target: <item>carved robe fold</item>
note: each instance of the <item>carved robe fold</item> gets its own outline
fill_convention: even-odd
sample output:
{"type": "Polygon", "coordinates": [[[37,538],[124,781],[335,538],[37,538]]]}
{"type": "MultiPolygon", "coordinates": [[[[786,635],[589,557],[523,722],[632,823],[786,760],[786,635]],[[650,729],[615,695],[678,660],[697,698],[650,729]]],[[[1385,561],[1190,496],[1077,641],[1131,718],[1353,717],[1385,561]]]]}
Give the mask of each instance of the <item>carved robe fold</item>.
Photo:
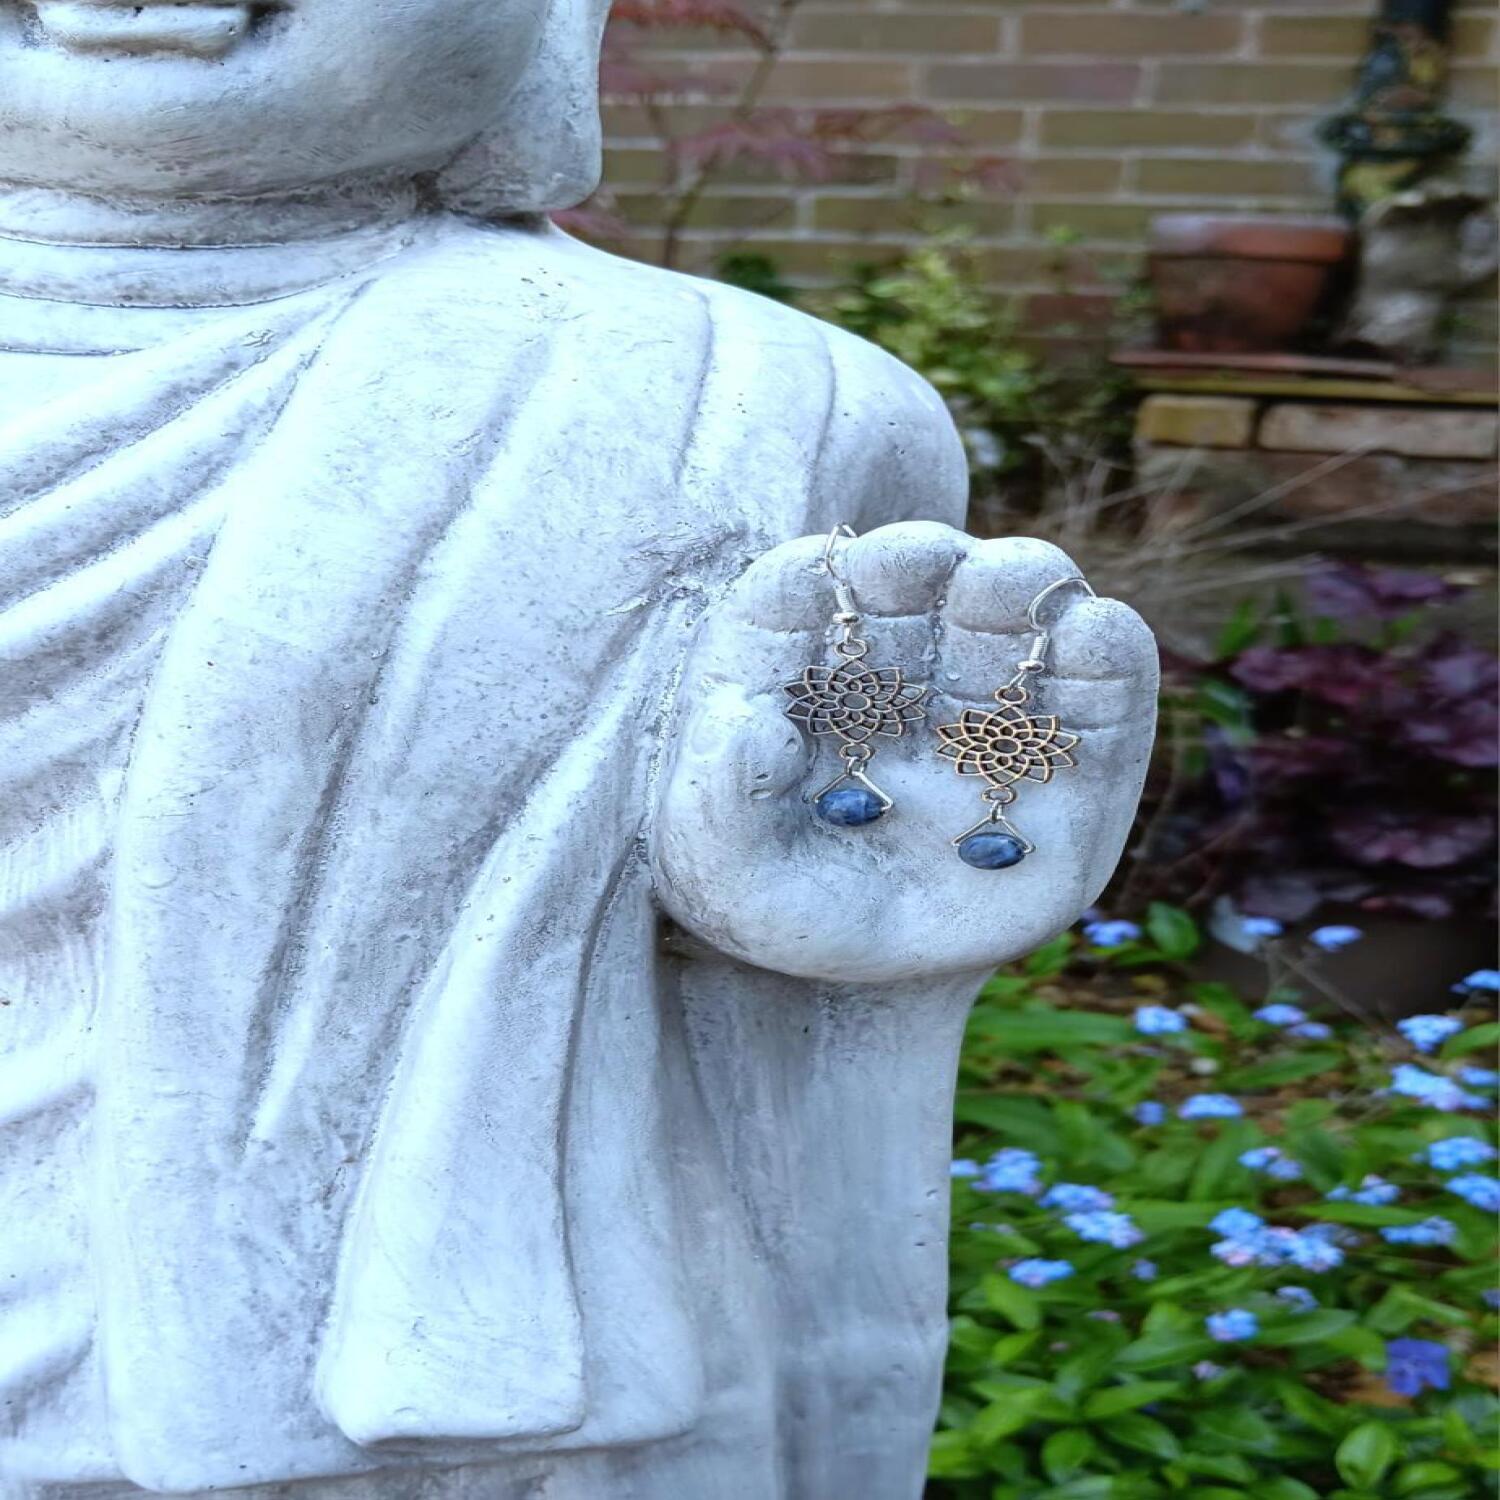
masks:
{"type": "MultiPolygon", "coordinates": [[[[113,1481],[178,1492],[444,1465],[494,1464],[494,1474],[578,1476],[579,1495],[834,1500],[860,1463],[864,1498],[917,1494],[921,1440],[878,1436],[886,1406],[930,1415],[941,1348],[943,1206],[933,1198],[964,996],[941,984],[897,997],[839,995],[705,956],[664,959],[643,853],[678,671],[698,614],[757,553],[793,535],[923,514],[955,520],[959,464],[934,397],[883,355],[755,298],[611,261],[550,232],[435,222],[390,261],[288,298],[224,311],[130,354],[0,432],[0,765],[43,818],[66,817],[83,765],[101,899],[46,920],[88,924],[97,974],[80,1086],[12,1109],[87,1111],[87,1274],[57,1295],[83,1321],[99,1382],[77,1419],[88,1472],[48,1469],[20,1417],[0,1439],[0,1476],[113,1481]],[[798,1269],[822,1258],[835,1211],[853,1215],[854,1313],[799,1305],[798,1269]],[[841,411],[875,402],[889,411],[889,437],[872,452],[851,445],[841,411]],[[842,1388],[860,1439],[820,1471],[844,1415],[816,1405],[842,1388]]],[[[2,1017],[58,1003],[23,958],[45,892],[26,890],[0,918],[2,1017]]]]}

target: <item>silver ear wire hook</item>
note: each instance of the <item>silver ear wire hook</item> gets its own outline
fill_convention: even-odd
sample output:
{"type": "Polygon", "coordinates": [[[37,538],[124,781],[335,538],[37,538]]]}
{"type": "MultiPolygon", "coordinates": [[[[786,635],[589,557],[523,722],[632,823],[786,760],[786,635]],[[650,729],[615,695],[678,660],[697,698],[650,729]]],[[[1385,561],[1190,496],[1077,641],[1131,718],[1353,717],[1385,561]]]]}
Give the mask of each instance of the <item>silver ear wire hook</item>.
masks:
{"type": "Polygon", "coordinates": [[[836,565],[836,549],[839,541],[857,539],[857,533],[846,523],[838,523],[830,532],[823,551],[822,564],[824,570],[833,582],[838,613],[834,618],[842,624],[852,626],[858,622],[858,607],[851,587],[836,565]]]}
{"type": "Polygon", "coordinates": [[[1040,606],[1051,594],[1060,589],[1072,585],[1081,586],[1091,598],[1098,598],[1097,593],[1084,577],[1079,574],[1056,580],[1042,589],[1031,601],[1027,610],[1028,623],[1034,631],[1042,632],[1045,628],[1039,617],[1040,606]]]}
{"type": "Polygon", "coordinates": [[[830,532],[826,541],[822,557],[822,567],[837,584],[845,581],[837,569],[834,562],[836,545],[839,541],[845,539],[851,540],[856,539],[857,534],[849,524],[841,522],[834,526],[830,532]]]}
{"type": "Polygon", "coordinates": [[[1064,587],[1075,584],[1084,588],[1092,599],[1098,597],[1094,589],[1082,576],[1075,575],[1056,580],[1042,589],[1029,604],[1027,610],[1028,622],[1035,635],[1028,649],[1026,659],[1019,664],[1022,672],[1040,672],[1045,665],[1045,657],[1050,644],[1050,632],[1039,618],[1040,605],[1054,592],[1064,587]]]}

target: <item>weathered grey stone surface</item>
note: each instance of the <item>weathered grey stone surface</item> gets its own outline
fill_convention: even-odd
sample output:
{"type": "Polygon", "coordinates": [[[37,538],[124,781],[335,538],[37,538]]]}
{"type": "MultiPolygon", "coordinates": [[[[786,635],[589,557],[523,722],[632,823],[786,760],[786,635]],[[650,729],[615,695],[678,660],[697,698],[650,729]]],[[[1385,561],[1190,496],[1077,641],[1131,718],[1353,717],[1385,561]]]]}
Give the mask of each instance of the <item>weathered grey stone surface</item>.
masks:
{"type": "Polygon", "coordinates": [[[965,1008],[984,971],[1065,926],[1103,884],[1123,842],[1151,738],[1155,657],[1146,631],[1123,605],[1062,595],[1046,704],[1084,735],[1079,771],[1023,798],[1016,816],[1040,849],[1011,872],[969,870],[947,842],[978,810],[925,734],[901,740],[876,763],[898,809],[864,831],[815,824],[804,797],[833,772],[783,718],[780,684],[826,651],[821,534],[842,519],[869,533],[845,553],[878,656],[935,685],[937,713],[985,696],[1024,652],[1026,601],[1073,566],[1047,545],[963,538],[964,460],[936,395],[887,356],[771,302],[601,256],[527,216],[580,198],[596,170],[597,0],[295,0],[283,7],[0,1],[0,1024],[0,1495],[7,1500],[110,1500],[147,1491],[292,1500],[908,1500],[918,1494],[941,1362],[950,1088],[965,1008]]]}

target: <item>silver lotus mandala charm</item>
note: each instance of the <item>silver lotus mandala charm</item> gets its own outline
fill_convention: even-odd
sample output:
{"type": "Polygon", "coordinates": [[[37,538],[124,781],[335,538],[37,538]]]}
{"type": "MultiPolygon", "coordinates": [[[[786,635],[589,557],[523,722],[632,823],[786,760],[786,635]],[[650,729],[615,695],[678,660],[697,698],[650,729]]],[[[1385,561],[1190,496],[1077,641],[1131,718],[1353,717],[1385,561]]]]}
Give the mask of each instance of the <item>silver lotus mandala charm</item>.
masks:
{"type": "Polygon", "coordinates": [[[835,736],[844,770],[813,796],[813,808],[822,820],[840,826],[858,826],[875,821],[891,809],[893,801],[869,776],[866,769],[876,753],[878,737],[900,738],[908,724],[926,717],[922,701],[929,689],[905,682],[900,668],[865,666],[870,644],[859,633],[860,617],[851,588],[838,572],[833,553],[838,539],[856,535],[847,525],[840,525],[829,535],[822,566],[833,580],[838,612],[833,617],[840,630],[832,648],[841,660],[834,666],[809,665],[798,679],[783,686],[793,700],[784,712],[813,736],[835,736]]]}
{"type": "Polygon", "coordinates": [[[1072,753],[1080,737],[1062,727],[1056,715],[1036,715],[1025,710],[1032,697],[1027,680],[1045,670],[1050,635],[1037,618],[1040,605],[1055,589],[1077,583],[1093,595],[1093,590],[1081,576],[1056,581],[1037,595],[1028,608],[1028,620],[1036,634],[1014,675],[993,694],[999,706],[992,710],[964,709],[955,724],[937,726],[940,754],[951,759],[959,776],[979,777],[988,784],[981,795],[989,807],[984,818],[952,840],[961,859],[979,869],[1000,869],[1016,865],[1036,848],[1009,820],[1005,809],[1017,799],[1021,781],[1049,782],[1057,771],[1077,766],[1072,753]]]}

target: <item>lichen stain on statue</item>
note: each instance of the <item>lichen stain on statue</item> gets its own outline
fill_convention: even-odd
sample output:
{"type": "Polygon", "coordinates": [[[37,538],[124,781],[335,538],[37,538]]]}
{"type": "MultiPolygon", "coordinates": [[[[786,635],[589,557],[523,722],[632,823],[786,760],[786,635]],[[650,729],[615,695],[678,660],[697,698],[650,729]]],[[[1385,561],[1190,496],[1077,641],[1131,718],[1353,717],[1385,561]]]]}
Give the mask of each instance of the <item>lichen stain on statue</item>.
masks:
{"type": "Polygon", "coordinates": [[[289,0],[282,6],[0,0],[0,995],[0,1495],[9,1500],[242,1492],[257,1499],[909,1500],[919,1494],[943,1356],[948,1102],[966,1005],[986,971],[1068,924],[1102,886],[1124,841],[1152,734],[1151,638],[1128,608],[1073,591],[1054,623],[1047,708],[1082,739],[1078,769],[1023,804],[1033,854],[1012,871],[970,869],[948,839],[975,811],[932,742],[912,733],[881,754],[893,811],[866,828],[812,818],[807,793],[833,772],[784,716],[781,685],[827,655],[822,534],[845,519],[862,533],[842,559],[881,660],[932,686],[935,715],[983,703],[1013,669],[1029,599],[1075,567],[1046,544],[965,539],[963,454],[937,396],[883,353],[767,300],[606,257],[547,227],[543,214],[583,198],[597,173],[596,61],[603,0],[441,0],[289,0]]]}

